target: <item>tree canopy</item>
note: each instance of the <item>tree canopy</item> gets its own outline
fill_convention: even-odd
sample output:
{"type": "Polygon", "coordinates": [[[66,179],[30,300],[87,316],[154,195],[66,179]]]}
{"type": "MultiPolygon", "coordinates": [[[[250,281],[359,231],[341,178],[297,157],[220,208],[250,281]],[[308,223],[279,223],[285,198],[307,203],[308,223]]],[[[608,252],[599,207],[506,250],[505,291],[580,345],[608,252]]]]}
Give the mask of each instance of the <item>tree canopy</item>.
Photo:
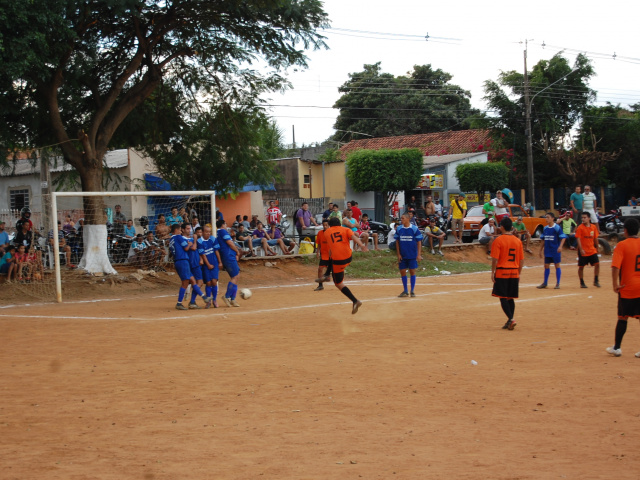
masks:
{"type": "Polygon", "coordinates": [[[509,180],[510,169],[503,162],[485,163],[476,163],[471,163],[461,164],[456,167],[455,175],[462,192],[477,192],[479,200],[483,198],[486,191],[495,191],[503,189],[508,184],[509,180]]]}
{"type": "MultiPolygon", "coordinates": [[[[595,98],[595,92],[589,88],[588,82],[595,73],[590,61],[585,55],[579,54],[572,67],[567,59],[563,57],[562,52],[555,55],[549,60],[540,60],[528,73],[532,103],[531,116],[532,141],[534,156],[534,170],[536,177],[536,184],[550,186],[559,179],[552,164],[547,160],[547,153],[570,140],[570,133],[576,125],[588,104],[595,98]]],[[[526,166],[525,105],[524,74],[516,71],[500,72],[498,80],[487,80],[484,85],[485,97],[490,113],[483,116],[473,122],[474,127],[491,128],[502,141],[505,146],[513,145],[515,153],[513,165],[516,186],[526,186],[526,166]]]]}
{"type": "MultiPolygon", "coordinates": [[[[187,0],[18,0],[3,3],[0,9],[0,134],[0,145],[7,150],[58,143],[66,161],[77,169],[84,191],[101,191],[102,160],[108,148],[134,142],[146,144],[151,141],[175,144],[173,161],[211,161],[200,173],[222,176],[229,172],[231,164],[242,168],[243,175],[231,175],[225,183],[238,186],[264,171],[248,146],[231,145],[231,139],[239,141],[260,116],[258,105],[263,95],[286,88],[288,84],[281,71],[291,65],[306,66],[305,49],[326,47],[318,29],[329,26],[320,0],[286,0],[272,1],[250,0],[205,1],[187,0]],[[230,136],[216,148],[212,137],[198,138],[198,133],[205,135],[220,127],[230,136]],[[189,155],[210,152],[202,158],[189,155]],[[194,148],[192,142],[207,141],[194,148]],[[187,139],[191,148],[181,148],[187,139]]],[[[170,162],[170,152],[164,149],[158,160],[170,162]]]]}
{"type": "Polygon", "coordinates": [[[375,150],[366,150],[362,149],[351,153],[346,158],[346,175],[351,185],[356,192],[372,191],[376,192],[389,193],[405,190],[413,190],[418,184],[423,171],[422,154],[419,149],[375,150]]]}
{"type": "Polygon", "coordinates": [[[349,74],[349,79],[339,89],[342,95],[333,106],[340,110],[334,127],[337,131],[334,140],[357,138],[354,132],[376,137],[418,134],[449,130],[460,130],[468,128],[467,118],[475,112],[470,105],[470,93],[456,85],[449,83],[453,76],[439,69],[435,70],[430,65],[414,66],[413,71],[398,77],[382,72],[380,62],[370,65],[364,65],[364,71],[349,74]]]}

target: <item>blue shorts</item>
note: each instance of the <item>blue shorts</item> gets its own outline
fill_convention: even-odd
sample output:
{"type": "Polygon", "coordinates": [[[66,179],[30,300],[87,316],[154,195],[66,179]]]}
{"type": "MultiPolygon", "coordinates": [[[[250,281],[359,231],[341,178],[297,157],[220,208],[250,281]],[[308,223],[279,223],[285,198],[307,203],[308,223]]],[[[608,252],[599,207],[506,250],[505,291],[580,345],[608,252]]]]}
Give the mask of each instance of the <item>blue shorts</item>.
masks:
{"type": "Polygon", "coordinates": [[[399,262],[399,270],[416,269],[418,268],[418,263],[416,259],[404,259],[399,262]]]}
{"type": "Polygon", "coordinates": [[[237,276],[240,272],[239,266],[237,262],[235,261],[223,260],[223,265],[225,269],[231,278],[237,276]]]}
{"type": "Polygon", "coordinates": [[[196,267],[190,267],[193,278],[198,281],[203,279],[202,270],[201,266],[199,265],[196,267]]]}
{"type": "Polygon", "coordinates": [[[213,269],[209,269],[206,265],[202,265],[202,278],[205,284],[211,281],[212,280],[218,280],[219,276],[219,270],[218,265],[215,265],[213,269]]]}
{"type": "Polygon", "coordinates": [[[276,246],[278,244],[277,240],[273,239],[269,240],[267,240],[267,244],[270,246],[276,246]]]}
{"type": "Polygon", "coordinates": [[[187,260],[179,260],[174,263],[175,269],[179,276],[182,281],[188,280],[192,277],[192,273],[189,264],[187,260]]]}
{"type": "Polygon", "coordinates": [[[553,263],[554,264],[559,263],[557,264],[561,263],[561,253],[557,253],[553,256],[545,256],[544,258],[544,262],[545,264],[549,264],[553,263]]]}

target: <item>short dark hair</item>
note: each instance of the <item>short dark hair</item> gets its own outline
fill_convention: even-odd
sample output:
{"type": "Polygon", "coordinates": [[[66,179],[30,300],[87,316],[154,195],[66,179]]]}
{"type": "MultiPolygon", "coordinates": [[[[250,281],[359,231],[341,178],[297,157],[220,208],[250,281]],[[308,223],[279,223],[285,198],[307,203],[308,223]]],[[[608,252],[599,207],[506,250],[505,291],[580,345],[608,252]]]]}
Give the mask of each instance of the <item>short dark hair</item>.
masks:
{"type": "Polygon", "coordinates": [[[157,219],[159,220],[160,218],[164,218],[165,216],[164,214],[160,213],[159,215],[158,213],[157,219]]]}
{"type": "Polygon", "coordinates": [[[216,221],[216,225],[217,229],[220,229],[225,223],[226,222],[222,219],[220,219],[216,221]]]}
{"type": "Polygon", "coordinates": [[[581,214],[581,216],[589,216],[587,217],[591,218],[591,214],[588,212],[584,212],[584,210],[581,214]]]}
{"type": "Polygon", "coordinates": [[[329,226],[340,226],[341,224],[341,222],[339,218],[335,217],[331,217],[329,220],[329,226]]]}
{"type": "Polygon", "coordinates": [[[513,226],[513,222],[512,221],[509,217],[506,217],[502,219],[500,223],[500,226],[504,228],[507,232],[512,230],[513,226]]]}
{"type": "Polygon", "coordinates": [[[191,224],[185,222],[180,225],[182,230],[185,230],[186,228],[191,226],[191,224]]]}
{"type": "Polygon", "coordinates": [[[245,215],[242,217],[243,221],[246,220],[248,220],[248,215],[245,215]]]}
{"type": "Polygon", "coordinates": [[[202,231],[202,227],[200,226],[199,226],[195,228],[194,232],[202,231]]]}
{"type": "Polygon", "coordinates": [[[635,218],[629,218],[625,220],[624,224],[624,228],[627,232],[628,234],[632,236],[637,235],[640,229],[640,222],[635,218]]]}
{"type": "Polygon", "coordinates": [[[181,225],[177,223],[171,225],[171,232],[172,234],[177,231],[181,229],[181,225]]]}
{"type": "Polygon", "coordinates": [[[552,212],[548,212],[544,215],[547,216],[551,216],[554,220],[555,218],[555,214],[552,212]]]}

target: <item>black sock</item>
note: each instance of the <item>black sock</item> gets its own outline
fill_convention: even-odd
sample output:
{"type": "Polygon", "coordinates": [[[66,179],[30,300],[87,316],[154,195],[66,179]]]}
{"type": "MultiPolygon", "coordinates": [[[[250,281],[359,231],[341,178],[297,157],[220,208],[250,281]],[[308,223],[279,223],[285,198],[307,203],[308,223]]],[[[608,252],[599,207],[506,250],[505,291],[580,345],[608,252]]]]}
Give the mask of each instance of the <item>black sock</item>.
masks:
{"type": "Polygon", "coordinates": [[[594,276],[594,282],[598,282],[598,276],[594,276]]]}
{"type": "Polygon", "coordinates": [[[581,285],[585,283],[583,277],[582,279],[581,277],[580,282],[581,285]]]}
{"type": "Polygon", "coordinates": [[[353,303],[357,302],[357,300],[353,294],[351,292],[348,287],[344,286],[341,290],[342,293],[350,299],[353,303]]]}
{"type": "Polygon", "coordinates": [[[619,349],[620,348],[623,337],[626,332],[627,328],[627,320],[625,320],[619,319],[616,326],[615,333],[615,343],[614,347],[615,349],[619,349]]]}
{"type": "Polygon", "coordinates": [[[514,299],[509,299],[509,303],[511,308],[511,318],[512,320],[515,314],[515,303],[514,299]]]}
{"type": "Polygon", "coordinates": [[[504,312],[508,319],[509,320],[513,319],[513,314],[510,301],[508,299],[502,298],[500,300],[501,306],[504,312]]]}

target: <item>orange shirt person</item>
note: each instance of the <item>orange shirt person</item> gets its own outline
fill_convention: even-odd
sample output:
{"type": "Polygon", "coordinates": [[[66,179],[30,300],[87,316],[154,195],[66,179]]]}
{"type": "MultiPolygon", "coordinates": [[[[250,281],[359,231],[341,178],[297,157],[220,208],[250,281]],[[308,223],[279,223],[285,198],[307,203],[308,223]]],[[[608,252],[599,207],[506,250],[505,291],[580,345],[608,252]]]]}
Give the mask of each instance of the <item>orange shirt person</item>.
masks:
{"type": "Polygon", "coordinates": [[[329,228],[324,233],[324,238],[326,238],[334,284],[340,291],[352,301],[352,314],[356,314],[362,303],[351,292],[349,288],[344,283],[344,271],[351,262],[352,258],[352,250],[350,246],[350,240],[353,240],[366,253],[368,250],[367,246],[356,236],[352,230],[341,226],[340,218],[335,217],[329,218],[329,228]]]}
{"type": "Polygon", "coordinates": [[[322,221],[323,230],[319,231],[316,236],[316,243],[318,247],[316,250],[316,255],[319,259],[317,282],[320,284],[313,291],[319,291],[324,290],[323,283],[328,282],[332,271],[331,266],[329,249],[327,239],[325,236],[325,231],[327,231],[329,227],[329,223],[328,218],[322,221]]]}
{"type": "Polygon", "coordinates": [[[578,262],[578,273],[581,288],[587,288],[583,278],[584,267],[588,264],[594,266],[594,286],[600,287],[598,278],[599,272],[598,243],[598,230],[596,226],[591,223],[591,217],[589,212],[582,212],[582,222],[575,231],[575,238],[578,244],[579,257],[578,262]]]}
{"type": "MultiPolygon", "coordinates": [[[[605,350],[610,354],[617,357],[622,356],[621,345],[623,337],[626,332],[628,318],[640,318],[640,239],[638,235],[640,228],[640,222],[634,218],[630,218],[624,221],[624,231],[625,239],[617,244],[613,254],[612,265],[612,271],[613,291],[618,294],[618,320],[616,325],[614,345],[605,350]]],[[[640,358],[640,351],[634,355],[640,358]]]]}
{"type": "Polygon", "coordinates": [[[519,278],[523,266],[524,254],[522,242],[512,234],[513,224],[509,217],[504,217],[500,223],[500,236],[494,240],[491,252],[492,262],[492,276],[493,286],[492,295],[499,298],[503,311],[507,317],[507,321],[502,328],[504,329],[513,330],[517,323],[513,321],[515,309],[515,300],[519,295],[519,278]]]}

